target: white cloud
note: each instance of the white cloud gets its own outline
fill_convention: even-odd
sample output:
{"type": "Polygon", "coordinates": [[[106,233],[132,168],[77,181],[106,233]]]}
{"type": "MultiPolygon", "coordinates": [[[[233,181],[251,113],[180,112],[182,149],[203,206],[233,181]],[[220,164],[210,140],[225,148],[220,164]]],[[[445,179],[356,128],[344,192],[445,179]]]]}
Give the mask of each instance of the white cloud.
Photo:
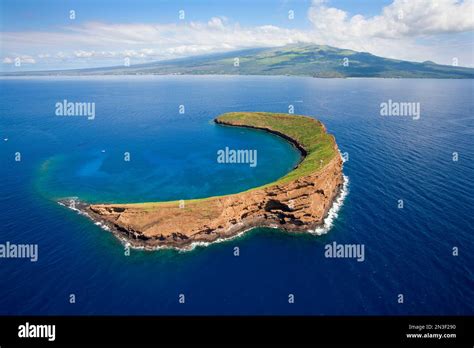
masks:
{"type": "Polygon", "coordinates": [[[88,51],[78,50],[74,52],[75,57],[80,58],[89,58],[94,56],[95,54],[95,52],[93,51],[88,51]]]}
{"type": "Polygon", "coordinates": [[[65,53],[62,51],[60,51],[56,53],[54,57],[61,60],[65,60],[69,58],[69,56],[65,53]]]}
{"type": "MultiPolygon", "coordinates": [[[[455,0],[396,0],[391,4],[383,9],[380,15],[368,18],[361,15],[350,16],[347,12],[327,6],[326,1],[314,1],[308,12],[308,17],[314,27],[314,37],[322,43],[340,47],[345,47],[360,51],[367,51],[379,55],[400,59],[423,60],[428,59],[441,60],[447,63],[456,53],[455,47],[448,50],[435,44],[424,45],[419,42],[425,39],[445,34],[466,32],[474,30],[474,0],[459,1],[455,0]]],[[[472,49],[472,40],[469,44],[468,50],[472,49]]],[[[460,49],[466,51],[466,46],[460,49]]]]}
{"type": "Polygon", "coordinates": [[[449,64],[453,57],[457,57],[461,65],[469,65],[474,63],[472,48],[473,38],[462,41],[452,38],[474,30],[474,0],[457,1],[453,0],[396,0],[390,5],[385,7],[379,15],[371,17],[350,14],[340,9],[331,7],[329,1],[315,0],[308,10],[308,18],[312,26],[308,29],[290,29],[268,24],[254,27],[245,27],[224,17],[212,17],[206,22],[183,22],[164,24],[116,24],[93,22],[65,27],[59,31],[37,32],[8,32],[2,33],[3,52],[7,52],[8,58],[20,52],[47,62],[90,61],[108,61],[120,60],[126,57],[133,58],[135,62],[165,59],[191,55],[256,47],[271,47],[300,42],[305,43],[327,44],[332,46],[370,52],[377,55],[400,59],[417,60],[430,60],[449,64]]]}
{"type": "Polygon", "coordinates": [[[58,59],[76,58],[81,59],[85,58],[116,57],[128,56],[144,59],[160,59],[219,51],[224,51],[242,48],[279,46],[300,41],[310,42],[310,38],[306,33],[291,29],[287,29],[269,25],[246,28],[241,27],[238,23],[230,23],[225,19],[214,17],[207,22],[192,22],[180,24],[108,24],[95,22],[66,28],[64,32],[11,32],[3,33],[3,40],[4,46],[16,51],[27,49],[32,50],[49,48],[52,52],[61,46],[61,51],[51,54],[58,59]]]}
{"type": "Polygon", "coordinates": [[[19,56],[9,57],[11,56],[4,57],[2,61],[4,65],[5,64],[14,64],[18,61],[21,64],[36,64],[36,60],[32,57],[28,55],[17,55],[19,56]]]}
{"type": "Polygon", "coordinates": [[[209,22],[207,23],[209,28],[222,29],[224,28],[224,24],[222,19],[218,17],[212,17],[211,20],[207,21],[209,22]]]}
{"type": "Polygon", "coordinates": [[[349,16],[347,12],[334,8],[329,7],[319,1],[315,1],[309,11],[308,16],[318,32],[326,30],[329,34],[345,38],[352,37],[393,38],[414,37],[424,35],[429,35],[474,30],[474,0],[459,1],[455,0],[396,0],[390,5],[385,7],[380,15],[369,18],[359,15],[349,16]]]}

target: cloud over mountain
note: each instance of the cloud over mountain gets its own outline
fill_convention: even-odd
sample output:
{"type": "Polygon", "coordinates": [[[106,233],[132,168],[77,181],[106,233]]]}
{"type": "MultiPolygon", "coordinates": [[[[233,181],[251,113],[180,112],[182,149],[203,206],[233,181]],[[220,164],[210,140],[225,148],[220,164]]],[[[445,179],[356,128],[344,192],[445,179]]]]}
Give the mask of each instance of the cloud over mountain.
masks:
{"type": "Polygon", "coordinates": [[[431,60],[450,65],[454,57],[462,65],[470,66],[474,64],[472,41],[474,0],[457,1],[453,0],[397,0],[382,9],[380,14],[370,17],[350,13],[331,6],[327,1],[315,0],[307,11],[308,28],[302,29],[287,28],[270,24],[245,27],[227,17],[212,16],[207,22],[189,21],[179,21],[172,23],[118,23],[88,22],[66,26],[47,31],[19,31],[2,33],[3,64],[14,64],[15,57],[29,57],[24,63],[42,62],[56,65],[60,62],[91,62],[107,64],[114,62],[119,65],[126,56],[136,63],[215,52],[221,52],[244,48],[281,46],[294,43],[316,43],[368,52],[386,57],[418,61],[431,60]]]}

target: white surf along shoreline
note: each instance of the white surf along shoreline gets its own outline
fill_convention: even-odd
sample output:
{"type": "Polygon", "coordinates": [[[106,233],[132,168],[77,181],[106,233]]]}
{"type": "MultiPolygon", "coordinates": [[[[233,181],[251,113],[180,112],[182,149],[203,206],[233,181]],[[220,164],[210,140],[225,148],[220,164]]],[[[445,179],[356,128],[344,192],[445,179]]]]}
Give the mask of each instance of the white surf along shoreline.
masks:
{"type": "MultiPolygon", "coordinates": [[[[233,240],[239,238],[249,231],[260,227],[252,227],[236,234],[228,237],[219,238],[211,242],[203,242],[201,241],[193,242],[188,245],[180,247],[174,246],[151,246],[135,245],[131,243],[129,239],[125,237],[118,232],[113,230],[106,224],[96,220],[86,212],[76,207],[79,204],[85,205],[81,202],[78,197],[69,197],[58,202],[59,205],[65,206],[81,215],[85,216],[94,222],[95,225],[106,231],[111,232],[119,239],[124,246],[132,249],[143,250],[147,250],[151,251],[156,250],[173,249],[182,252],[191,251],[198,247],[206,247],[212,244],[217,244],[233,240]]],[[[320,236],[328,233],[333,226],[337,218],[347,196],[349,192],[349,177],[343,174],[343,184],[340,191],[333,201],[332,205],[323,221],[322,225],[312,230],[307,230],[308,233],[316,236],[320,236]]],[[[278,229],[278,225],[270,228],[278,229]]]]}

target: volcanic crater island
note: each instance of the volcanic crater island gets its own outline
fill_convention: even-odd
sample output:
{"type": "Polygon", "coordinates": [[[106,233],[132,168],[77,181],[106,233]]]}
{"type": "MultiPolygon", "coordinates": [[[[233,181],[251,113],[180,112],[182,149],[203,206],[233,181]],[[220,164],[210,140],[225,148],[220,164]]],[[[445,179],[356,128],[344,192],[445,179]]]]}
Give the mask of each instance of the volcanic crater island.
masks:
{"type": "MultiPolygon", "coordinates": [[[[205,244],[231,238],[257,227],[269,227],[281,229],[290,232],[312,232],[321,227],[335,201],[340,195],[344,185],[344,177],[342,172],[343,162],[333,135],[328,134],[323,124],[314,118],[298,115],[262,112],[233,112],[220,115],[214,121],[217,125],[260,129],[284,138],[300,151],[301,159],[297,166],[286,175],[273,182],[235,194],[188,200],[123,204],[88,204],[84,202],[72,202],[74,208],[81,211],[94,221],[112,232],[123,241],[136,248],[154,249],[163,247],[186,249],[194,245],[205,244]]],[[[71,206],[71,200],[61,200],[60,203],[71,206]]]]}

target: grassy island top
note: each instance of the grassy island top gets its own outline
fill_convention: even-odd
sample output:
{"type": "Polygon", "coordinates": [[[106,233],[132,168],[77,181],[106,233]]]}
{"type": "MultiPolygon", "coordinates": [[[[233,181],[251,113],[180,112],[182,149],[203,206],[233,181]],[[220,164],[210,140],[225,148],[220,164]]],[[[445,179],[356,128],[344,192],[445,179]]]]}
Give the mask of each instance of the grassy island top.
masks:
{"type": "Polygon", "coordinates": [[[216,118],[216,122],[237,126],[265,129],[271,132],[277,133],[296,145],[303,153],[304,158],[300,164],[293,170],[275,182],[263,186],[265,187],[276,184],[285,183],[310,174],[317,171],[330,161],[337,153],[335,145],[334,137],[326,132],[325,128],[320,121],[314,119],[306,116],[265,112],[232,112],[223,114],[216,118]]]}
{"type": "MultiPolygon", "coordinates": [[[[302,153],[303,158],[299,165],[290,172],[276,181],[270,183],[265,185],[249,189],[248,191],[264,188],[279,184],[284,184],[316,172],[323,168],[337,153],[334,137],[326,132],[325,128],[320,121],[314,119],[306,116],[265,112],[233,112],[220,115],[215,120],[216,123],[232,126],[262,129],[278,135],[286,139],[295,145],[302,153]]],[[[174,201],[121,204],[114,204],[114,206],[121,207],[131,207],[149,209],[175,205],[180,201],[174,201]]],[[[213,196],[213,197],[185,200],[187,209],[199,202],[201,210],[206,206],[204,202],[211,202],[212,200],[222,196],[213,196]]],[[[240,194],[236,193],[231,195],[240,194]]]]}

